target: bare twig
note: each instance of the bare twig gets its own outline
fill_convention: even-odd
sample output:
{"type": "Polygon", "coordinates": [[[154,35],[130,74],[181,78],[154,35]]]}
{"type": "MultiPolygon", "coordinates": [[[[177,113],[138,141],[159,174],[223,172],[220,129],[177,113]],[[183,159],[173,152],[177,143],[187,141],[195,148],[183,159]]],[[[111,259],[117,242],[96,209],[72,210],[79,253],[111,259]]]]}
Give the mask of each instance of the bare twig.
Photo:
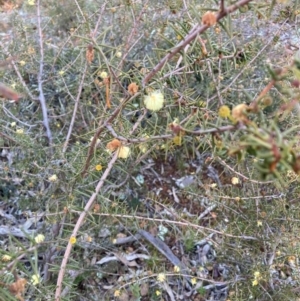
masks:
{"type": "MultiPolygon", "coordinates": [[[[217,89],[217,93],[219,100],[219,105],[223,105],[223,102],[222,97],[220,91],[220,85],[219,87],[220,80],[218,79],[217,81],[214,75],[213,71],[211,67],[211,63],[210,60],[207,60],[207,64],[210,74],[211,77],[215,85],[216,91],[217,89]]],[[[217,77],[219,78],[219,76],[217,77]]]]}
{"type": "Polygon", "coordinates": [[[20,260],[31,252],[37,249],[37,246],[35,246],[27,249],[12,261],[6,266],[0,270],[0,275],[4,274],[6,272],[11,269],[12,269],[12,267],[16,265],[20,260]]]}
{"type": "MultiPolygon", "coordinates": [[[[120,218],[133,219],[154,221],[160,223],[167,223],[186,227],[187,226],[202,231],[206,230],[207,231],[218,234],[228,237],[241,239],[250,240],[258,240],[258,238],[251,236],[244,235],[238,236],[226,233],[223,231],[219,231],[212,228],[201,226],[197,224],[195,224],[183,219],[179,221],[170,220],[159,218],[152,218],[143,216],[133,215],[135,216],[122,214],[99,213],[92,213],[96,216],[103,216],[115,218],[120,218]]],[[[71,212],[76,213],[80,213],[80,211],[72,210],[70,210],[71,212]]]]}
{"type": "Polygon", "coordinates": [[[78,89],[77,98],[76,96],[75,102],[72,119],[71,120],[68,132],[65,143],[64,143],[62,151],[64,153],[66,152],[69,140],[71,136],[75,121],[77,113],[79,102],[83,86],[87,68],[87,64],[86,62],[85,66],[80,84],[78,89]]]}
{"type": "Polygon", "coordinates": [[[231,167],[224,161],[218,157],[217,156],[217,161],[220,162],[220,163],[231,171],[233,172],[245,180],[246,180],[253,183],[261,184],[265,184],[274,183],[274,181],[261,181],[253,180],[240,173],[236,171],[231,167]]]}
{"type": "MultiPolygon", "coordinates": [[[[274,35],[264,46],[249,62],[245,65],[242,69],[226,87],[221,91],[219,92],[222,93],[222,94],[229,90],[231,87],[238,79],[244,72],[247,68],[253,64],[253,63],[265,50],[274,40],[274,36],[277,36],[278,34],[281,30],[286,21],[285,21],[274,35]]],[[[211,101],[218,97],[218,94],[216,94],[209,99],[207,100],[207,104],[211,101]]]]}
{"type": "MultiPolygon", "coordinates": [[[[84,209],[85,210],[81,212],[76,224],[71,235],[71,237],[76,237],[79,230],[85,218],[92,206],[105,181],[108,176],[118,157],[118,152],[116,151],[109,163],[106,169],[97,185],[95,189],[95,191],[91,196],[86,205],[84,209]]],[[[65,272],[67,263],[72,249],[72,245],[70,241],[69,241],[65,251],[58,276],[57,282],[57,286],[55,294],[55,301],[59,301],[61,297],[62,285],[63,279],[65,272]]]]}
{"type": "MultiPolygon", "coordinates": [[[[138,31],[138,27],[143,16],[145,12],[145,9],[147,9],[149,0],[148,0],[143,3],[143,7],[139,15],[135,21],[130,34],[129,34],[128,38],[124,47],[124,52],[121,59],[120,63],[119,63],[117,68],[118,70],[122,69],[125,60],[132,46],[130,48],[130,44],[133,39],[134,41],[134,38],[136,34],[138,31]]],[[[135,39],[135,44],[139,39],[135,39]]],[[[140,38],[142,37],[141,35],[140,38]]]]}
{"type": "Polygon", "coordinates": [[[220,6],[220,10],[221,12],[225,10],[224,0],[221,0],[220,6]]]}
{"type": "Polygon", "coordinates": [[[147,111],[145,108],[143,114],[140,115],[138,119],[133,126],[129,133],[129,134],[131,137],[136,130],[142,121],[145,117],[147,113],[147,111]]]}
{"type": "Polygon", "coordinates": [[[13,60],[11,63],[23,87],[32,100],[36,101],[39,99],[36,97],[34,97],[24,80],[15,62],[13,60]]]}
{"type": "MultiPolygon", "coordinates": [[[[207,25],[196,25],[190,32],[178,45],[174,47],[172,51],[171,51],[155,66],[149,74],[145,76],[142,82],[143,87],[146,87],[145,86],[154,75],[161,70],[164,65],[174,56],[183,49],[197,37],[197,35],[202,33],[208,29],[210,27],[207,25]]],[[[235,4],[230,6],[222,11],[219,12],[216,17],[217,21],[221,20],[222,18],[236,10],[240,7],[254,0],[241,0],[235,4]]]]}
{"type": "Polygon", "coordinates": [[[107,119],[107,120],[100,124],[94,136],[89,149],[86,162],[82,172],[81,173],[82,176],[85,176],[87,172],[91,160],[93,155],[97,140],[99,137],[104,128],[116,118],[116,117],[126,104],[128,102],[140,95],[140,93],[137,93],[131,97],[126,98],[111,114],[107,119]]]}
{"type": "Polygon", "coordinates": [[[44,59],[43,35],[42,31],[41,18],[40,4],[40,0],[37,0],[37,11],[38,31],[39,39],[40,53],[40,57],[39,72],[37,77],[38,85],[38,89],[40,94],[39,96],[39,100],[41,105],[43,117],[43,124],[46,130],[47,138],[48,136],[49,145],[51,148],[52,144],[52,134],[50,128],[48,117],[48,113],[46,103],[45,97],[43,91],[43,83],[42,79],[43,75],[44,59]]]}
{"type": "Polygon", "coordinates": [[[94,29],[92,33],[91,32],[91,36],[96,37],[99,26],[101,24],[102,18],[103,17],[106,6],[107,3],[104,3],[101,8],[101,10],[98,14],[98,19],[94,29]]]}

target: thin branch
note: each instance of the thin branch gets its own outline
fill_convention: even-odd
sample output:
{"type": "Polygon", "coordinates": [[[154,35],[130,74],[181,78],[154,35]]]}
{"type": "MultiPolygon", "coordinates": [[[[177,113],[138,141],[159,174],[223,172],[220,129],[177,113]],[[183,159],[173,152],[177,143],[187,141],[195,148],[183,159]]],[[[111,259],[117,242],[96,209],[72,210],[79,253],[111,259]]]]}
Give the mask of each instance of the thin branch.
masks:
{"type": "Polygon", "coordinates": [[[83,73],[83,74],[78,90],[77,96],[75,102],[74,110],[73,111],[73,115],[70,124],[67,136],[62,151],[64,153],[66,152],[69,140],[71,136],[75,122],[76,117],[79,103],[80,98],[86,74],[87,67],[87,63],[86,62],[85,67],[83,73]]]}
{"type": "MultiPolygon", "coordinates": [[[[174,137],[174,134],[167,134],[149,137],[143,138],[126,138],[122,136],[117,134],[111,125],[112,124],[106,123],[105,127],[106,127],[108,131],[112,134],[112,136],[121,141],[128,143],[137,143],[148,142],[152,140],[157,140],[168,139],[174,137]]],[[[234,125],[230,125],[217,128],[212,128],[204,130],[198,130],[196,131],[188,130],[180,126],[179,130],[195,135],[201,135],[208,134],[217,133],[235,130],[236,129],[243,129],[243,126],[242,126],[238,124],[238,126],[234,125]]]]}
{"type": "MultiPolygon", "coordinates": [[[[210,27],[207,25],[196,25],[190,32],[178,45],[174,47],[172,51],[171,51],[156,65],[148,75],[146,75],[142,81],[142,86],[145,87],[145,86],[154,75],[160,71],[167,62],[179,52],[183,49],[197,37],[197,35],[202,33],[208,29],[210,27]]],[[[216,17],[217,21],[221,20],[222,18],[236,10],[240,7],[245,5],[254,0],[241,0],[235,4],[219,12],[216,17]]]]}
{"type": "Polygon", "coordinates": [[[144,35],[141,35],[139,39],[135,39],[134,38],[137,32],[139,32],[138,29],[139,24],[142,19],[145,12],[145,9],[147,9],[149,0],[148,0],[143,3],[143,7],[139,15],[135,21],[130,34],[129,34],[128,38],[124,47],[124,52],[121,59],[120,63],[118,65],[117,69],[120,70],[122,69],[126,58],[129,53],[129,52],[132,47],[132,45],[130,48],[130,43],[133,39],[135,41],[134,45],[135,44],[137,40],[138,40],[144,35]]]}
{"type": "Polygon", "coordinates": [[[130,136],[134,135],[133,134],[136,130],[142,121],[145,117],[147,113],[147,109],[144,109],[144,110],[143,114],[140,115],[138,119],[133,126],[129,133],[130,136]]]}
{"type": "MultiPolygon", "coordinates": [[[[192,223],[184,219],[180,221],[170,220],[159,218],[153,218],[144,216],[120,214],[100,213],[92,213],[96,216],[102,216],[114,218],[118,218],[123,219],[121,218],[130,219],[145,220],[157,222],[162,224],[167,223],[181,226],[185,227],[188,226],[192,228],[196,229],[200,231],[210,231],[208,232],[219,234],[228,237],[241,239],[250,240],[258,240],[258,238],[251,236],[244,235],[238,236],[227,233],[223,231],[219,231],[212,228],[201,226],[197,224],[192,223]]],[[[70,210],[70,212],[79,214],[82,212],[75,210],[70,210]]]]}
{"type": "Polygon", "coordinates": [[[140,93],[136,93],[136,94],[130,97],[127,97],[111,114],[107,119],[107,120],[100,124],[94,136],[89,149],[85,165],[82,172],[81,171],[81,176],[85,176],[86,174],[92,158],[97,141],[101,133],[105,127],[115,119],[127,103],[140,95],[140,93]]]}
{"type": "MultiPolygon", "coordinates": [[[[100,180],[97,185],[95,189],[95,191],[91,196],[86,205],[83,211],[81,212],[76,224],[71,235],[71,237],[76,237],[79,230],[85,218],[92,206],[104,183],[116,161],[118,157],[118,152],[116,151],[114,155],[108,164],[108,165],[100,180]]],[[[65,251],[58,276],[57,283],[57,285],[55,295],[55,299],[56,301],[60,301],[61,296],[62,286],[64,276],[66,269],[67,263],[72,249],[72,245],[70,241],[69,241],[65,251]]]]}
{"type": "MultiPolygon", "coordinates": [[[[221,91],[219,92],[222,93],[222,94],[229,90],[231,87],[244,72],[245,70],[249,68],[249,66],[252,66],[253,62],[262,54],[269,45],[273,43],[274,39],[274,36],[277,36],[281,30],[283,26],[286,23],[287,19],[281,26],[277,32],[274,35],[254,57],[245,65],[242,69],[226,87],[221,91]]],[[[209,99],[207,100],[207,104],[213,100],[218,97],[218,95],[214,95],[209,99]]]]}
{"type": "Polygon", "coordinates": [[[42,81],[44,62],[44,53],[43,40],[43,36],[41,24],[40,0],[37,0],[37,11],[38,31],[39,38],[40,54],[40,61],[39,72],[37,77],[38,85],[38,89],[40,94],[39,96],[39,100],[41,105],[43,117],[43,124],[46,130],[46,133],[48,138],[50,149],[52,145],[52,135],[49,124],[47,107],[45,97],[43,91],[43,81],[42,81]]]}
{"type": "Polygon", "coordinates": [[[244,175],[239,172],[236,171],[231,167],[224,161],[221,158],[217,157],[217,161],[234,173],[236,174],[245,180],[253,183],[260,184],[267,184],[274,183],[274,181],[261,181],[253,180],[244,175]]]}
{"type": "Polygon", "coordinates": [[[224,0],[221,0],[220,6],[220,10],[222,13],[225,9],[224,0]]]}
{"type": "Polygon", "coordinates": [[[11,63],[17,75],[19,80],[23,87],[26,91],[29,96],[30,96],[31,100],[36,101],[38,101],[38,98],[33,96],[33,95],[25,82],[16,64],[14,60],[11,60],[11,63]]]}
{"type": "Polygon", "coordinates": [[[99,26],[101,24],[103,15],[104,15],[104,11],[106,7],[107,3],[104,3],[101,8],[101,10],[98,14],[98,19],[94,29],[92,33],[91,34],[92,37],[96,37],[99,26]]]}

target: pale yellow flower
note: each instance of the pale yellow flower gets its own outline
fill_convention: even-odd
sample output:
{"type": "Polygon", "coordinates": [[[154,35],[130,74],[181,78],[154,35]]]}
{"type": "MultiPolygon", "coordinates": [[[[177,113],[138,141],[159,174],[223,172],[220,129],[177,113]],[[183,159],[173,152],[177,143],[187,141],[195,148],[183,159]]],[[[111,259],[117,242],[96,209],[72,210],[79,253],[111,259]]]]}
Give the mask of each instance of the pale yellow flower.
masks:
{"type": "Polygon", "coordinates": [[[38,243],[40,243],[44,241],[45,240],[45,236],[42,234],[38,234],[35,238],[35,242],[38,243]]]}
{"type": "Polygon", "coordinates": [[[176,273],[180,272],[180,267],[178,266],[174,266],[174,272],[176,273]]]}
{"type": "Polygon", "coordinates": [[[57,175],[55,174],[51,176],[47,179],[51,182],[56,182],[58,179],[57,175]]]}
{"type": "Polygon", "coordinates": [[[16,127],[16,122],[12,122],[11,125],[11,127],[16,127]]]}
{"type": "Polygon", "coordinates": [[[239,183],[239,179],[236,177],[232,177],[231,182],[233,185],[237,185],[239,183]]]}
{"type": "Polygon", "coordinates": [[[18,63],[22,66],[23,66],[27,63],[26,62],[22,60],[18,63]]]}
{"type": "Polygon", "coordinates": [[[20,135],[24,134],[24,129],[20,128],[21,129],[17,129],[16,132],[16,133],[20,135]]]}
{"type": "MultiPolygon", "coordinates": [[[[96,142],[95,146],[97,147],[101,144],[101,140],[99,139],[97,139],[96,142]]],[[[91,143],[94,137],[91,137],[90,140],[91,143]]]]}
{"type": "Polygon", "coordinates": [[[12,257],[6,254],[7,255],[3,255],[1,259],[3,262],[7,262],[11,260],[12,257]]]}
{"type": "Polygon", "coordinates": [[[142,153],[146,153],[146,152],[148,149],[145,143],[143,143],[138,146],[142,153]]]}
{"type": "Polygon", "coordinates": [[[159,91],[161,90],[158,90],[151,92],[149,95],[145,96],[144,101],[145,107],[149,110],[154,111],[158,111],[163,108],[164,102],[164,95],[159,91]]]}
{"type": "Polygon", "coordinates": [[[252,282],[252,286],[254,286],[258,285],[259,281],[260,280],[262,279],[261,274],[259,271],[255,271],[254,274],[254,280],[252,282]]]}
{"type": "Polygon", "coordinates": [[[108,77],[108,76],[107,72],[103,71],[99,73],[98,73],[102,79],[104,79],[108,77]]]}
{"type": "Polygon", "coordinates": [[[118,51],[116,54],[117,59],[118,58],[121,58],[122,54],[122,52],[118,51]]]}
{"type": "Polygon", "coordinates": [[[191,284],[194,285],[197,283],[197,280],[194,276],[191,280],[191,284]]]}
{"type": "Polygon", "coordinates": [[[87,242],[91,243],[93,240],[94,239],[90,236],[87,236],[86,239],[87,242]]]}
{"type": "Polygon", "coordinates": [[[160,282],[164,282],[166,279],[166,275],[163,273],[159,273],[157,276],[157,280],[160,282]]]}
{"type": "Polygon", "coordinates": [[[126,146],[121,146],[118,151],[118,158],[121,158],[125,159],[129,157],[128,156],[130,155],[130,148],[126,146]]]}
{"type": "Polygon", "coordinates": [[[41,279],[40,275],[36,274],[34,274],[31,278],[31,283],[32,285],[36,285],[40,283],[41,283],[41,279]]]}
{"type": "Polygon", "coordinates": [[[254,274],[254,276],[256,279],[261,277],[261,273],[259,271],[255,271],[254,274]]]}
{"type": "Polygon", "coordinates": [[[62,76],[63,74],[64,76],[65,71],[63,70],[61,70],[57,73],[62,76]]]}
{"type": "Polygon", "coordinates": [[[237,122],[244,122],[248,121],[247,116],[247,111],[249,107],[245,104],[240,104],[236,106],[232,109],[232,113],[231,115],[234,121],[237,122]]]}
{"type": "Polygon", "coordinates": [[[257,223],[258,228],[259,227],[262,226],[262,221],[258,220],[257,223]]]}
{"type": "Polygon", "coordinates": [[[120,295],[120,290],[116,290],[114,293],[114,297],[119,297],[120,295]]]}
{"type": "Polygon", "coordinates": [[[160,296],[161,294],[162,293],[158,290],[156,290],[155,294],[157,295],[155,296],[160,296]]]}

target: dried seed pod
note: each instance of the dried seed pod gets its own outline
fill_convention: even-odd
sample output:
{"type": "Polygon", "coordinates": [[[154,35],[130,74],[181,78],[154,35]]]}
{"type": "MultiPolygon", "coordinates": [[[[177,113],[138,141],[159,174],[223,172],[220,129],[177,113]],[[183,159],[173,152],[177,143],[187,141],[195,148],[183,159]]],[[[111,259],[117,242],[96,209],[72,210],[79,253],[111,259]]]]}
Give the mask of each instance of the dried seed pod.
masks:
{"type": "Polygon", "coordinates": [[[216,24],[217,23],[217,19],[215,13],[210,11],[208,11],[203,15],[202,19],[202,23],[203,25],[212,26],[216,24]]]}

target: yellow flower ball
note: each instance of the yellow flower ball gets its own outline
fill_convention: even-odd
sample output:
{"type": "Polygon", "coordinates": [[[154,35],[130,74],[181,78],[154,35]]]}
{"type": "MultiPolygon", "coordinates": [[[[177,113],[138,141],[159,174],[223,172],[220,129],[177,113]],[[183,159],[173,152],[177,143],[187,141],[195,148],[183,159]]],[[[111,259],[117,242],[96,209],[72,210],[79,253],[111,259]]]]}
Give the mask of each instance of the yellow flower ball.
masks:
{"type": "Polygon", "coordinates": [[[38,243],[40,243],[44,241],[45,240],[45,236],[42,234],[38,234],[35,238],[35,242],[38,243]]]}
{"type": "Polygon", "coordinates": [[[3,255],[1,259],[3,262],[7,262],[11,260],[12,258],[12,257],[6,254],[7,255],[3,255]]]}
{"type": "Polygon", "coordinates": [[[56,182],[58,179],[57,175],[53,174],[55,175],[50,176],[48,179],[50,182],[56,182]]]}
{"type": "Polygon", "coordinates": [[[159,273],[157,276],[157,280],[160,282],[164,282],[166,279],[166,275],[163,273],[159,273]]]}
{"type": "Polygon", "coordinates": [[[36,285],[40,283],[41,282],[41,278],[40,275],[36,274],[32,276],[31,279],[31,283],[32,285],[36,285]]]}
{"type": "Polygon", "coordinates": [[[102,79],[104,79],[108,77],[108,76],[107,72],[104,71],[99,74],[102,79]]]}
{"type": "Polygon", "coordinates": [[[101,171],[102,169],[103,168],[101,164],[99,164],[95,166],[95,168],[97,171],[101,171]]]}
{"type": "Polygon", "coordinates": [[[193,285],[197,284],[197,279],[195,277],[191,279],[192,286],[193,285]]]}
{"type": "Polygon", "coordinates": [[[231,113],[230,108],[228,106],[224,105],[223,105],[219,108],[218,115],[222,118],[226,118],[230,117],[231,113]]]}
{"type": "Polygon", "coordinates": [[[179,273],[180,271],[180,267],[178,266],[174,266],[174,271],[175,273],[179,273]]]}
{"type": "Polygon", "coordinates": [[[70,242],[73,246],[75,244],[77,240],[76,237],[72,236],[70,239],[70,242]]]}
{"type": "Polygon", "coordinates": [[[144,101],[145,107],[149,110],[154,111],[158,111],[163,108],[164,102],[164,95],[158,90],[156,90],[149,94],[150,95],[145,96],[144,101]]]}
{"type": "Polygon", "coordinates": [[[16,132],[16,133],[20,135],[24,134],[24,129],[20,128],[21,129],[17,129],[16,132]]]}
{"type": "Polygon", "coordinates": [[[180,136],[175,136],[173,139],[173,143],[178,146],[181,146],[182,144],[182,137],[180,136]]]}
{"type": "Polygon", "coordinates": [[[232,177],[231,182],[233,185],[237,185],[239,183],[239,179],[236,177],[232,177]]]}

